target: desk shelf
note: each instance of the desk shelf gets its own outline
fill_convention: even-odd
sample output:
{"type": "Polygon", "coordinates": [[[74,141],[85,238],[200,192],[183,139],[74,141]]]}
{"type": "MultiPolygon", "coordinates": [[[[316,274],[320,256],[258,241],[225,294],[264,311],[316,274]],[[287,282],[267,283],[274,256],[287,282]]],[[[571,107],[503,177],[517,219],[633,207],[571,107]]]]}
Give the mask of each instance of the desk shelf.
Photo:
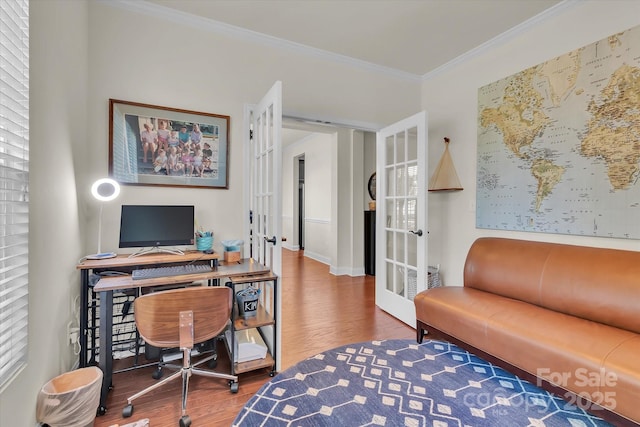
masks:
{"type": "Polygon", "coordinates": [[[232,375],[238,374],[264,368],[271,368],[270,376],[274,376],[276,368],[276,351],[277,347],[276,336],[277,285],[278,276],[269,272],[258,275],[246,275],[230,277],[226,284],[233,289],[233,304],[232,317],[230,325],[231,341],[225,339],[232,364],[232,375]],[[235,362],[234,354],[236,333],[249,329],[257,329],[265,343],[267,350],[265,358],[239,362],[235,362]],[[240,315],[236,296],[236,288],[243,289],[250,286],[260,288],[260,295],[259,302],[255,316],[245,318],[240,315]],[[272,340],[268,340],[264,330],[271,326],[272,340]],[[273,287],[268,287],[269,282],[273,283],[273,287]]]}
{"type": "Polygon", "coordinates": [[[234,304],[233,313],[232,317],[235,331],[241,331],[246,329],[257,328],[264,326],[271,325],[275,325],[275,319],[266,310],[263,305],[259,304],[257,311],[256,316],[247,318],[246,319],[239,315],[238,308],[236,304],[234,304]]]}
{"type": "Polygon", "coordinates": [[[268,351],[264,359],[259,359],[243,362],[238,363],[234,363],[234,375],[252,371],[260,369],[269,368],[275,369],[275,360],[268,351]]]}

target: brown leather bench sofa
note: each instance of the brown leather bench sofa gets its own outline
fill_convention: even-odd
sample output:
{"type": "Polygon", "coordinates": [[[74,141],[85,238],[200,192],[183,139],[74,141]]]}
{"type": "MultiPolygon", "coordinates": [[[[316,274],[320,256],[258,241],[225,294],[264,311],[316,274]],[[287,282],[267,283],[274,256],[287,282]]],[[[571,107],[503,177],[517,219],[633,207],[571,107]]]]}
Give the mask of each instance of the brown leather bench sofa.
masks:
{"type": "Polygon", "coordinates": [[[427,333],[429,338],[445,339],[542,387],[617,425],[640,425],[640,252],[617,250],[498,238],[479,238],[470,249],[464,266],[464,285],[429,289],[415,296],[418,343],[427,333]]]}

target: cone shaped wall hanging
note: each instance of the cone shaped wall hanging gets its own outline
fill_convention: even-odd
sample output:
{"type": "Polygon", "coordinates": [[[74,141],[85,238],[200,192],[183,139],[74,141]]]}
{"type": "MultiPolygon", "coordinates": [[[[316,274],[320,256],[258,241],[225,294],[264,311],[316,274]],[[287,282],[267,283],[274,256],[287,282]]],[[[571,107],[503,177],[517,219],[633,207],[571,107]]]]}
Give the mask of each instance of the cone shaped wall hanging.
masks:
{"type": "Polygon", "coordinates": [[[429,180],[429,184],[428,191],[446,191],[463,190],[458,177],[449,152],[448,147],[450,140],[448,137],[444,137],[445,146],[445,150],[438,164],[434,173],[429,180]]]}

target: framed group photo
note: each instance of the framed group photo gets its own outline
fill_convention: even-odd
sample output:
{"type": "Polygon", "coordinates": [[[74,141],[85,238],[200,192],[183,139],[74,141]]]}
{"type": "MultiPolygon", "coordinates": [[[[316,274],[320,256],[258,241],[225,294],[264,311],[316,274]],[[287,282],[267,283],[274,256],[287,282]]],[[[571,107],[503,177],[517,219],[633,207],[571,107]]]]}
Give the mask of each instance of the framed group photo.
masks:
{"type": "Polygon", "coordinates": [[[228,189],[229,138],[230,116],[205,113],[119,100],[109,99],[109,175],[121,184],[211,188],[228,189]]]}

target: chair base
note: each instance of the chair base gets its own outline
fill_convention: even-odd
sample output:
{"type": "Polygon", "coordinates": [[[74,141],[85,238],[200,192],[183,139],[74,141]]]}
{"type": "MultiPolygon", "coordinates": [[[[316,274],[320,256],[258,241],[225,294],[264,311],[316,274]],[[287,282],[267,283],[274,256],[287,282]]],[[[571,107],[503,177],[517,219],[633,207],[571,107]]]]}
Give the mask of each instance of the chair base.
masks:
{"type": "Polygon", "coordinates": [[[187,427],[191,425],[191,421],[189,417],[186,413],[186,407],[189,379],[193,375],[198,375],[213,378],[227,379],[231,393],[237,393],[239,388],[238,383],[238,376],[227,374],[209,371],[197,368],[200,365],[216,359],[217,353],[203,359],[194,364],[191,363],[190,349],[183,349],[183,365],[178,371],[128,398],[127,403],[121,414],[125,418],[132,417],[134,410],[133,401],[138,398],[152,391],[177,378],[182,377],[182,415],[180,422],[180,427],[187,427]]]}

